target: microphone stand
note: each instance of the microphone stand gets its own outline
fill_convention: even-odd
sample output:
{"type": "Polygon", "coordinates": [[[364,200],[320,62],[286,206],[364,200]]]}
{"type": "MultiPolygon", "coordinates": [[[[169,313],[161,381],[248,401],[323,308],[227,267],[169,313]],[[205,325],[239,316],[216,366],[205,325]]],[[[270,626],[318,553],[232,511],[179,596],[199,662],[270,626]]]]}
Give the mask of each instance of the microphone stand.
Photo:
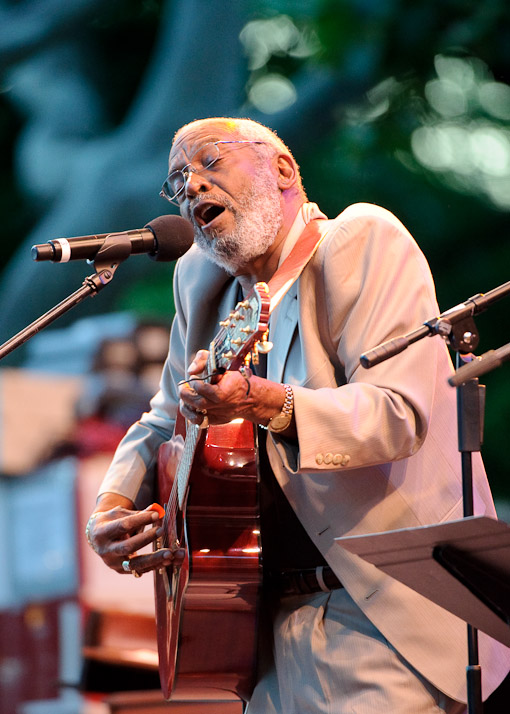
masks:
{"type": "Polygon", "coordinates": [[[390,340],[379,345],[360,356],[360,364],[367,369],[403,351],[411,344],[427,336],[438,334],[448,340],[454,350],[467,354],[477,347],[472,338],[471,329],[476,333],[476,328],[472,316],[484,311],[494,302],[510,294],[510,281],[484,294],[478,294],[434,318],[426,322],[420,327],[406,334],[390,340]]]}
{"type": "MultiPolygon", "coordinates": [[[[485,402],[485,385],[480,385],[478,378],[472,378],[457,387],[458,448],[461,455],[463,507],[463,518],[474,516],[473,478],[472,465],[472,452],[481,452],[481,445],[483,441],[483,429],[485,402]]],[[[478,629],[467,623],[468,663],[466,670],[467,686],[468,714],[483,714],[482,692],[481,685],[481,667],[479,663],[478,648],[478,629]]],[[[461,354],[456,352],[456,368],[460,367],[462,360],[461,354]]],[[[436,556],[443,565],[439,548],[436,556]]],[[[478,345],[478,333],[475,333],[476,343],[478,345]]]]}
{"type": "MultiPolygon", "coordinates": [[[[480,451],[483,438],[483,429],[485,398],[485,386],[479,384],[477,376],[462,378],[462,371],[471,368],[472,362],[461,367],[462,356],[477,348],[479,335],[472,315],[484,310],[492,303],[510,293],[510,281],[485,294],[478,294],[459,305],[424,323],[420,328],[381,344],[360,356],[360,364],[367,369],[403,351],[411,344],[426,336],[441,335],[455,351],[457,372],[448,382],[457,387],[457,408],[458,448],[461,455],[463,508],[464,518],[474,516],[472,453],[480,451]],[[461,381],[452,382],[458,374],[461,381]]],[[[483,714],[481,682],[481,670],[478,653],[478,629],[467,623],[468,665],[466,669],[468,710],[468,714],[483,714]]],[[[434,555],[445,568],[445,563],[441,561],[440,549],[436,548],[434,555]]]]}
{"type": "Polygon", "coordinates": [[[0,346],[0,360],[9,354],[62,315],[89,296],[93,297],[111,282],[117,268],[131,253],[131,241],[127,235],[118,234],[114,236],[108,236],[92,262],[96,271],[95,273],[85,278],[81,287],[77,290],[0,346]]]}

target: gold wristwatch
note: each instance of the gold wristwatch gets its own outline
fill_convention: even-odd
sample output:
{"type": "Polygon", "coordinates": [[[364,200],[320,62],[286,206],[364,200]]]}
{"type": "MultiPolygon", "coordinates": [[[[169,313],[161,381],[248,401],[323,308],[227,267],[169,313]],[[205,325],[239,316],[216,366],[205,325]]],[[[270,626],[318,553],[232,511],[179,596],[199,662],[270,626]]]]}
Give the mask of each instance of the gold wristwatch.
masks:
{"type": "Polygon", "coordinates": [[[293,413],[293,409],[294,401],[292,388],[286,384],[284,385],[285,391],[285,400],[281,412],[271,418],[267,426],[267,430],[277,433],[285,431],[288,427],[290,425],[293,413]]]}

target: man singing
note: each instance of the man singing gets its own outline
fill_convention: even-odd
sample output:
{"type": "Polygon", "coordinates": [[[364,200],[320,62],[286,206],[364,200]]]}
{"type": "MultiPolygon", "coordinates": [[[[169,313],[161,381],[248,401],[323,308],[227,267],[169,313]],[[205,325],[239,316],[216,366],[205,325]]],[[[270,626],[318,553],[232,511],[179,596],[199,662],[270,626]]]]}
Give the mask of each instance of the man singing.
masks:
{"type": "MultiPolygon", "coordinates": [[[[260,446],[264,585],[271,607],[271,626],[260,642],[257,682],[248,706],[248,714],[424,714],[465,712],[467,651],[465,623],[334,543],[336,538],[444,522],[462,517],[460,458],[457,448],[455,391],[446,384],[453,367],[442,339],[424,339],[398,355],[366,371],[359,365],[360,354],[377,344],[410,331],[438,313],[432,278],[425,258],[404,226],[389,212],[372,204],[352,204],[331,221],[307,199],[295,159],[280,139],[268,128],[247,119],[211,118],[186,124],[175,136],[169,156],[169,173],[161,192],[194,227],[195,244],[177,263],[174,280],[176,315],[160,387],[149,410],[126,434],[105,477],[87,532],[92,547],[115,571],[140,574],[172,563],[175,554],[168,549],[137,556],[135,551],[155,539],[159,523],[154,512],[140,509],[147,505],[159,446],[171,437],[178,409],[193,424],[224,424],[238,417],[266,429],[260,446]],[[275,344],[264,366],[255,372],[229,370],[213,383],[189,379],[204,372],[208,348],[219,322],[258,281],[268,282],[304,234],[309,222],[315,221],[325,237],[270,318],[270,340],[275,344]],[[276,511],[282,520],[266,517],[276,511]]],[[[509,671],[509,650],[480,632],[479,648],[485,698],[509,671]]],[[[495,515],[494,506],[480,457],[474,458],[474,501],[476,514],[495,515]]]]}

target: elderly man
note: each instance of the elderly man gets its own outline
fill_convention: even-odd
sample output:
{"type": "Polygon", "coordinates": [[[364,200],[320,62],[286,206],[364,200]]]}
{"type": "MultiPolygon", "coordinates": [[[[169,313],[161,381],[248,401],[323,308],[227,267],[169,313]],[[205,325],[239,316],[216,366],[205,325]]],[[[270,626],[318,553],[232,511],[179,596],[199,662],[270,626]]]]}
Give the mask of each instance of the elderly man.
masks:
{"type": "MultiPolygon", "coordinates": [[[[277,509],[284,523],[266,517],[267,535],[262,532],[265,578],[274,607],[269,636],[261,638],[259,675],[248,708],[249,714],[302,713],[412,714],[465,712],[466,627],[461,621],[335,544],[336,537],[442,522],[462,517],[460,458],[457,450],[455,393],[445,382],[452,369],[445,344],[439,339],[423,340],[398,356],[366,371],[359,366],[359,355],[376,344],[413,329],[438,312],[430,270],[414,239],[391,213],[367,203],[350,206],[331,221],[307,200],[297,165],[289,150],[272,131],[250,120],[215,118],[192,122],[177,132],[170,152],[169,175],[161,191],[194,227],[195,245],[177,262],[174,290],[177,311],[160,389],[147,413],[127,433],[104,480],[87,532],[91,544],[109,566],[121,573],[130,554],[128,569],[141,573],[172,563],[174,552],[164,548],[153,554],[135,555],[135,551],[155,538],[158,524],[152,511],[139,511],[160,444],[171,437],[178,409],[192,424],[222,424],[238,417],[268,429],[261,443],[261,484],[268,510],[277,509]],[[274,343],[264,372],[228,370],[213,383],[188,379],[203,372],[208,355],[205,350],[218,328],[214,318],[229,309],[259,281],[269,281],[313,220],[325,234],[320,245],[270,317],[270,338],[274,343]],[[273,573],[286,573],[285,587],[274,586],[273,573]]],[[[486,697],[508,673],[508,650],[480,633],[480,653],[486,697]]],[[[481,459],[474,459],[475,512],[494,515],[494,507],[481,459]]]]}

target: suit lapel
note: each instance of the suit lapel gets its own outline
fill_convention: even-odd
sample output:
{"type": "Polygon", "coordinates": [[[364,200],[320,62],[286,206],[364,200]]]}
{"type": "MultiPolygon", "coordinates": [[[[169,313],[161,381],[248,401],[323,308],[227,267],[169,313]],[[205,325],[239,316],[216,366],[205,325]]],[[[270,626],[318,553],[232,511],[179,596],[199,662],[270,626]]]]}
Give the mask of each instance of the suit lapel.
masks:
{"type": "Polygon", "coordinates": [[[298,280],[291,287],[271,316],[270,321],[270,328],[269,339],[274,345],[272,350],[268,353],[267,370],[267,375],[268,379],[278,382],[282,381],[285,366],[292,338],[297,327],[298,309],[297,290],[298,280]]]}
{"type": "MultiPolygon", "coordinates": [[[[299,277],[320,243],[327,233],[330,223],[314,204],[308,204],[317,208],[317,213],[310,215],[309,220],[316,218],[322,220],[311,220],[294,239],[289,251],[269,283],[271,298],[278,306],[273,309],[270,320],[269,340],[275,345],[268,355],[267,366],[267,377],[274,381],[282,381],[292,339],[297,328],[298,314],[298,289],[299,277]],[[286,286],[290,281],[294,281],[286,293],[286,286]],[[278,300],[281,293],[285,294],[278,305],[278,300]]],[[[286,242],[285,250],[289,250],[286,242]]]]}

